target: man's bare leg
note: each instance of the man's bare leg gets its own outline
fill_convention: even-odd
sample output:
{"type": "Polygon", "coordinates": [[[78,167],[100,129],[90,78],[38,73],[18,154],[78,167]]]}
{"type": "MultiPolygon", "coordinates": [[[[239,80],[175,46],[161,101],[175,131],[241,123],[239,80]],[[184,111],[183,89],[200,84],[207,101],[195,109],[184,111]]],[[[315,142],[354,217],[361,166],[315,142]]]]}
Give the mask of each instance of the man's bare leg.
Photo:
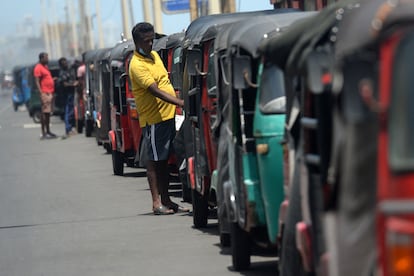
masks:
{"type": "Polygon", "coordinates": [[[45,136],[46,132],[46,115],[45,113],[41,113],[40,119],[41,123],[41,128],[42,136],[45,136]]]}
{"type": "MultiPolygon", "coordinates": [[[[148,160],[147,163],[146,167],[147,171],[147,177],[151,193],[152,198],[153,210],[160,209],[163,205],[161,200],[160,199],[160,193],[159,189],[160,185],[160,181],[162,181],[162,177],[160,177],[159,172],[159,161],[152,161],[148,160]]],[[[164,213],[173,213],[169,210],[163,210],[164,213]]]]}

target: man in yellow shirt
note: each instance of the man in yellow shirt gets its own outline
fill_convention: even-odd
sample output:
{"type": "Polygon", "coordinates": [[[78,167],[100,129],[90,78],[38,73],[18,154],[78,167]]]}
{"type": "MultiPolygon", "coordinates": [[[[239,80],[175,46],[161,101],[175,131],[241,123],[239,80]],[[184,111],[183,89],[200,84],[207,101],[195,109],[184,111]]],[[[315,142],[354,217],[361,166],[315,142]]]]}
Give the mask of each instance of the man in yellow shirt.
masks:
{"type": "Polygon", "coordinates": [[[183,107],[184,103],[183,100],[176,97],[175,91],[170,82],[167,71],[162,61],[157,52],[152,50],[153,41],[155,36],[154,28],[150,23],[143,22],[135,25],[132,30],[132,35],[136,49],[129,65],[129,75],[132,85],[132,92],[134,96],[139,116],[140,125],[143,130],[143,143],[146,143],[147,149],[147,160],[146,164],[147,176],[152,196],[153,212],[157,215],[162,215],[171,214],[175,212],[188,212],[189,210],[171,201],[168,193],[169,181],[168,159],[173,147],[173,140],[175,136],[175,112],[176,106],[183,107]]]}

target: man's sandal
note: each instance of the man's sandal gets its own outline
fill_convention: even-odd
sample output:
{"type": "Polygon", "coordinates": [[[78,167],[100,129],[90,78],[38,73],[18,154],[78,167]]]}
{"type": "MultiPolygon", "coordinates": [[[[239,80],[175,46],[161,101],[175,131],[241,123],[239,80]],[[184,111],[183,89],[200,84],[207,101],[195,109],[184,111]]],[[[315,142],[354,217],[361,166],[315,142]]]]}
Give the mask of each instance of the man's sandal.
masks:
{"type": "Polygon", "coordinates": [[[175,214],[176,213],[185,213],[190,212],[190,209],[179,205],[176,203],[172,202],[170,206],[169,205],[170,210],[173,210],[175,214]]]}
{"type": "Polygon", "coordinates": [[[170,209],[163,205],[160,206],[153,209],[154,216],[155,215],[169,215],[174,214],[174,211],[170,209]]]}

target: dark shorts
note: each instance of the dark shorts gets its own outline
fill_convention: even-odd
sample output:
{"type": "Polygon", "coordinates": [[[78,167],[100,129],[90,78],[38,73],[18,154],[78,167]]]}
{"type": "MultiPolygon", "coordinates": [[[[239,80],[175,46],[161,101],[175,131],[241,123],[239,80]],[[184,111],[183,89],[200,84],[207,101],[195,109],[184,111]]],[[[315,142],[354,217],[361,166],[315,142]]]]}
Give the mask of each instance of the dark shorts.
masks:
{"type": "Polygon", "coordinates": [[[163,122],[152,125],[148,125],[144,128],[143,135],[143,142],[146,143],[147,151],[147,160],[158,161],[164,160],[168,160],[171,153],[174,151],[173,146],[173,141],[176,133],[175,126],[175,120],[171,119],[163,122]]]}

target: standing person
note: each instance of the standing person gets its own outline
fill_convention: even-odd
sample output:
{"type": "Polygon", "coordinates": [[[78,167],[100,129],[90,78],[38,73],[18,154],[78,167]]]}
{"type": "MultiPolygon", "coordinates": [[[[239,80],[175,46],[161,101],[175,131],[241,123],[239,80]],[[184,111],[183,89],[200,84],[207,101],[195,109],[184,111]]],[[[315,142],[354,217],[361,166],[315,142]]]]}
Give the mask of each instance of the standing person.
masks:
{"type": "Polygon", "coordinates": [[[48,54],[44,52],[39,54],[39,61],[34,68],[33,73],[35,80],[36,85],[40,95],[41,105],[41,139],[49,139],[58,137],[50,131],[50,115],[52,111],[52,105],[55,88],[54,87],[54,80],[48,67],[48,54]]]}
{"type": "Polygon", "coordinates": [[[68,65],[67,59],[63,57],[58,60],[60,68],[58,83],[63,87],[63,91],[66,97],[65,114],[64,118],[65,120],[65,135],[61,138],[65,138],[76,133],[74,129],[75,124],[74,109],[74,100],[75,90],[78,84],[74,70],[71,70],[68,65]]]}
{"type": "Polygon", "coordinates": [[[168,194],[169,182],[169,177],[168,160],[172,149],[175,132],[175,114],[176,106],[182,107],[184,104],[183,100],[176,97],[175,91],[170,82],[167,71],[162,61],[157,52],[152,50],[153,41],[155,36],[154,28],[150,23],[142,22],[134,26],[132,30],[132,35],[136,49],[130,63],[129,70],[129,75],[132,85],[132,90],[138,110],[140,126],[143,130],[143,141],[147,148],[147,160],[146,165],[148,181],[152,197],[153,213],[156,215],[164,215],[171,214],[175,212],[189,212],[189,209],[172,202],[168,194]]]}

